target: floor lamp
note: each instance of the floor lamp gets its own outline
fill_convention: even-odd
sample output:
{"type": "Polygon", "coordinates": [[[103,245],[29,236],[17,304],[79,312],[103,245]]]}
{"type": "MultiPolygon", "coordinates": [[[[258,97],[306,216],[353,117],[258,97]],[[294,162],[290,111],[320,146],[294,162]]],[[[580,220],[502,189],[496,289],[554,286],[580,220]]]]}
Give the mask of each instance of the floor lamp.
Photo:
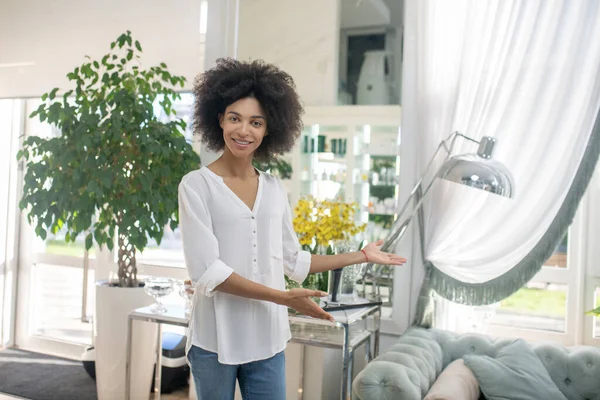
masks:
{"type": "MultiPolygon", "coordinates": [[[[496,142],[494,138],[487,136],[478,141],[454,131],[450,136],[441,142],[428,164],[423,174],[412,190],[408,198],[400,210],[381,248],[384,252],[394,252],[412,220],[417,213],[421,214],[418,219],[422,219],[422,205],[436,178],[439,178],[485,191],[509,198],[513,198],[515,191],[514,180],[509,170],[501,163],[491,158],[496,142]],[[478,144],[476,153],[453,155],[455,142],[459,138],[478,144]],[[425,184],[425,178],[429,175],[437,157],[442,152],[446,152],[444,161],[429,182],[425,184]]],[[[384,266],[368,263],[362,275],[363,287],[363,297],[365,293],[365,280],[370,280],[376,289],[376,295],[380,295],[378,280],[382,279],[381,272],[384,266]]],[[[423,247],[423,228],[419,226],[419,238],[422,249],[423,247]]],[[[390,285],[390,299],[392,295],[392,289],[390,285]]]]}

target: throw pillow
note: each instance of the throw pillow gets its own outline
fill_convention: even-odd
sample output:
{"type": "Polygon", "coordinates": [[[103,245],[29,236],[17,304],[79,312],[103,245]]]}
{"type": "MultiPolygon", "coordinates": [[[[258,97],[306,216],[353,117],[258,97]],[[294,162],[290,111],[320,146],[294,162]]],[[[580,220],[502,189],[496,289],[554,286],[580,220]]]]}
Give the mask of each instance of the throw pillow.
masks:
{"type": "Polygon", "coordinates": [[[465,365],[471,369],[477,378],[482,392],[488,400],[537,400],[541,399],[548,400],[567,400],[552,380],[549,374],[538,357],[532,349],[525,341],[519,339],[514,342],[500,349],[495,358],[477,355],[464,355],[465,365]]]}
{"type": "Polygon", "coordinates": [[[471,370],[465,366],[463,359],[457,359],[449,364],[438,377],[423,400],[478,400],[480,396],[480,392],[479,385],[475,376],[471,370]]]}

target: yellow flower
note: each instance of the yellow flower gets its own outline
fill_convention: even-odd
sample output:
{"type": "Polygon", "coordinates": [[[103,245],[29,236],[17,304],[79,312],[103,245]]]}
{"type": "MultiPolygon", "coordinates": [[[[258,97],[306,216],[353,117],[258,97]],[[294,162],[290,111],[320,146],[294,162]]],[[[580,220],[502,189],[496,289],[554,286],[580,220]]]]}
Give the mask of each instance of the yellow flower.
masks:
{"type": "Polygon", "coordinates": [[[297,205],[294,208],[293,226],[298,236],[300,244],[304,246],[306,245],[327,246],[331,241],[340,240],[346,240],[366,229],[366,224],[357,225],[356,220],[356,214],[359,210],[358,204],[354,203],[347,203],[339,201],[318,201],[310,196],[299,200],[297,205]]]}

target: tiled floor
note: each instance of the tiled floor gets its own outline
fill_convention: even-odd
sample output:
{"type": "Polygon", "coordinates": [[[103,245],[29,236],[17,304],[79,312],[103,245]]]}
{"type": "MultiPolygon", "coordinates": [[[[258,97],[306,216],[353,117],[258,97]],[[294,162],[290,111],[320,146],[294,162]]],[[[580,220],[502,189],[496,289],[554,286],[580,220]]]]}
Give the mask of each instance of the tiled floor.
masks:
{"type": "Polygon", "coordinates": [[[186,400],[189,398],[188,393],[188,388],[185,388],[185,389],[175,392],[168,394],[161,395],[161,400],[163,399],[168,400],[186,400]]]}
{"type": "MultiPolygon", "coordinates": [[[[174,392],[170,394],[165,394],[161,395],[161,400],[187,400],[188,398],[188,390],[186,387],[186,389],[176,392],[174,392]]],[[[28,400],[21,397],[17,397],[5,394],[0,393],[0,400],[28,400]]],[[[152,396],[151,395],[150,400],[152,400],[152,396]]]]}

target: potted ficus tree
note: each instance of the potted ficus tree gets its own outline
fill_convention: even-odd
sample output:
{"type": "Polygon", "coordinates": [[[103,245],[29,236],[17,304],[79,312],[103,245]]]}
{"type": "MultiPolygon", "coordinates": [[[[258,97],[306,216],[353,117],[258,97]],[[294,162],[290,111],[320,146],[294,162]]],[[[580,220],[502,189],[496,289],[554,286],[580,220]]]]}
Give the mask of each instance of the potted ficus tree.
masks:
{"type": "MultiPolygon", "coordinates": [[[[66,242],[72,242],[84,235],[86,250],[95,245],[112,249],[114,245],[118,254],[118,281],[96,283],[95,341],[98,395],[100,399],[116,399],[124,397],[126,323],[128,314],[132,309],[151,304],[152,299],[145,294],[137,276],[136,254],[144,249],[151,238],[160,244],[166,227],[174,229],[178,226],[178,210],[177,187],[183,175],[199,166],[199,158],[185,138],[186,123],[175,115],[172,104],[180,96],[174,89],[184,87],[185,77],[171,75],[164,63],[144,70],[141,60],[142,47],[127,31],[110,44],[110,52],[96,61],[87,56],[85,62],[66,75],[75,87],[58,96],[58,87],[42,96],[42,104],[29,116],[55,126],[60,132],[60,136],[47,139],[35,136],[28,137],[17,157],[27,163],[20,209],[27,209],[29,220],[38,236],[45,239],[48,232],[64,232],[66,242]],[[157,115],[159,109],[169,120],[161,120],[157,115]]],[[[148,397],[153,364],[150,359],[148,378],[135,380],[148,397]]]]}

